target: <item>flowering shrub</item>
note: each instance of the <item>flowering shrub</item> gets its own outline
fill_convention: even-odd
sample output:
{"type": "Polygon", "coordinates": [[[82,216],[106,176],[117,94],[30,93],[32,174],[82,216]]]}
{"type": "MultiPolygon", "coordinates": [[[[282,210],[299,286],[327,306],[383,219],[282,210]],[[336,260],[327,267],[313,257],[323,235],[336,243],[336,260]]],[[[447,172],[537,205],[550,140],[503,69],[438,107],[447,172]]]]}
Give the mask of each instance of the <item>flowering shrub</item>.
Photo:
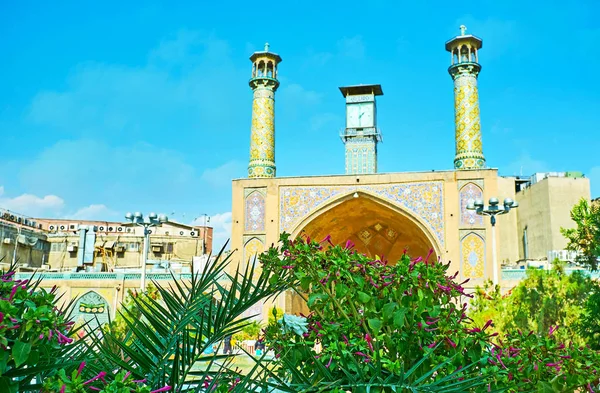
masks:
{"type": "Polygon", "coordinates": [[[281,249],[272,248],[260,258],[264,269],[273,272],[272,280],[283,281],[305,297],[310,313],[306,317],[306,331],[296,328],[302,324],[285,317],[277,323],[270,323],[266,330],[266,342],[276,353],[279,376],[292,390],[311,391],[309,386],[321,387],[335,385],[335,389],[362,389],[377,387],[382,391],[396,390],[398,386],[425,391],[435,391],[445,386],[444,391],[486,391],[497,388],[504,388],[510,391],[527,391],[529,387],[545,388],[548,383],[561,388],[586,387],[598,381],[594,371],[600,363],[599,353],[556,343],[551,335],[543,338],[536,335],[509,335],[497,341],[491,320],[476,327],[466,315],[466,298],[471,297],[456,280],[457,274],[448,275],[449,264],[443,264],[429,257],[412,259],[405,255],[394,265],[382,259],[371,259],[353,250],[351,242],[335,247],[328,237],[321,242],[297,240],[292,242],[285,233],[281,238],[281,249]]]}
{"type": "Polygon", "coordinates": [[[66,344],[70,344],[73,340],[69,337],[69,332],[73,324],[64,312],[56,307],[57,296],[55,287],[49,292],[42,288],[38,288],[37,282],[15,279],[15,271],[10,271],[0,275],[0,391],[12,393],[23,390],[35,376],[31,370],[37,366],[37,373],[51,369],[53,365],[57,363],[57,357],[63,351],[66,344]]]}
{"type": "Polygon", "coordinates": [[[159,389],[153,390],[145,384],[146,380],[134,380],[130,372],[122,371],[116,374],[109,382],[106,380],[107,372],[100,372],[95,376],[87,380],[83,376],[82,371],[84,370],[86,363],[82,362],[77,370],[74,370],[69,378],[66,374],[65,370],[61,369],[55,377],[46,381],[43,386],[42,393],[52,393],[56,392],[63,393],[67,392],[72,393],[87,393],[91,392],[110,393],[156,393],[169,391],[172,387],[168,386],[159,389]]]}

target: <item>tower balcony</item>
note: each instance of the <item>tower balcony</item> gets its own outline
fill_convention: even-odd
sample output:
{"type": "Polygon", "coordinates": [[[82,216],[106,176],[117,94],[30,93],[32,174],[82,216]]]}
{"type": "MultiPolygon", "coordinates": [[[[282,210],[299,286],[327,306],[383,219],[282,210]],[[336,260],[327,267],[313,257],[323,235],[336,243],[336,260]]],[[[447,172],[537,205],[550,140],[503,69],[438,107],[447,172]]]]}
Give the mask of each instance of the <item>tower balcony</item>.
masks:
{"type": "Polygon", "coordinates": [[[380,129],[376,127],[371,127],[367,128],[346,128],[341,130],[339,135],[344,143],[350,139],[363,138],[370,138],[374,139],[374,141],[378,142],[382,142],[383,138],[380,129]]]}

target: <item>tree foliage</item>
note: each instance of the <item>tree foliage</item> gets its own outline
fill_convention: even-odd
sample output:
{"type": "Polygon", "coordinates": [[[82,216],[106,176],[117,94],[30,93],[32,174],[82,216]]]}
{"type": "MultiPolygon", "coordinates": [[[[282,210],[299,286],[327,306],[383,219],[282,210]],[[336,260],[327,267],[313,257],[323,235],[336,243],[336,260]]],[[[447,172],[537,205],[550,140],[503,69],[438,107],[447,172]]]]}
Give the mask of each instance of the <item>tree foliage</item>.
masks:
{"type": "Polygon", "coordinates": [[[576,223],[576,228],[561,228],[561,233],[567,238],[568,242],[567,249],[579,252],[576,261],[592,271],[598,270],[598,263],[600,259],[600,201],[590,202],[582,198],[579,203],[574,206],[571,212],[571,219],[576,223]]]}
{"type": "Polygon", "coordinates": [[[584,272],[576,271],[570,274],[566,274],[563,265],[555,261],[552,270],[527,269],[527,277],[506,294],[501,294],[498,286],[494,287],[489,281],[482,287],[478,287],[470,309],[469,316],[477,323],[481,323],[489,319],[493,319],[497,330],[502,333],[518,330],[527,332],[532,331],[539,335],[549,331],[552,326],[561,326],[560,330],[556,334],[557,339],[581,345],[589,341],[580,334],[580,321],[585,312],[585,303],[598,285],[595,281],[586,276],[584,272]]]}
{"type": "Polygon", "coordinates": [[[271,249],[262,256],[263,269],[273,271],[272,279],[285,283],[299,294],[308,294],[306,300],[310,313],[307,317],[285,316],[275,323],[270,323],[266,331],[266,343],[275,351],[278,381],[290,392],[389,392],[393,391],[448,392],[485,392],[500,389],[511,391],[568,391],[598,382],[597,369],[600,364],[600,354],[585,347],[580,348],[567,341],[560,340],[555,326],[539,334],[515,330],[502,335],[494,332],[492,320],[473,323],[466,315],[464,284],[455,282],[456,274],[448,274],[449,265],[427,258],[410,259],[406,254],[394,265],[378,258],[371,259],[353,250],[353,245],[349,242],[344,246],[328,244],[329,238],[320,243],[298,239],[292,242],[286,234],[282,236],[280,249],[271,249]]]}
{"type": "Polygon", "coordinates": [[[580,321],[578,324],[578,329],[580,334],[587,342],[590,347],[597,350],[600,350],[600,285],[596,284],[591,294],[585,304],[583,313],[580,321]]]}

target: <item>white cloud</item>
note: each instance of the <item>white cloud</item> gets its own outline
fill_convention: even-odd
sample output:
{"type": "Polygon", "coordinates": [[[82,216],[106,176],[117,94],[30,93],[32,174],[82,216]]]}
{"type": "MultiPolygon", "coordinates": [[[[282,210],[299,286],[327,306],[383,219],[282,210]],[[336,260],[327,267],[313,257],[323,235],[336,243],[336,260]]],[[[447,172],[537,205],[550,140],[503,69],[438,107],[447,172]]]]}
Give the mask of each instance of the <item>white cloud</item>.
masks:
{"type": "Polygon", "coordinates": [[[357,59],[362,59],[365,54],[365,45],[361,36],[358,35],[350,38],[345,37],[337,42],[337,46],[339,54],[346,57],[357,59]]]}
{"type": "MultiPolygon", "coordinates": [[[[0,207],[25,215],[35,217],[46,214],[54,214],[61,211],[64,206],[64,200],[56,195],[48,195],[41,197],[30,194],[23,194],[14,198],[6,197],[0,197],[0,207]]],[[[0,195],[3,196],[4,192],[3,186],[0,195]]]]}
{"type": "Polygon", "coordinates": [[[169,149],[157,147],[144,143],[139,143],[123,146],[116,146],[102,141],[90,139],[60,141],[44,150],[36,157],[21,164],[18,180],[22,187],[35,194],[50,193],[59,195],[66,200],[87,205],[93,203],[102,203],[113,206],[127,199],[135,199],[136,206],[150,199],[163,199],[172,198],[182,192],[190,192],[195,189],[198,177],[193,166],[187,162],[181,153],[169,149]],[[160,187],[153,186],[160,183],[160,187]]]}
{"type": "Polygon", "coordinates": [[[205,169],[200,178],[209,184],[216,187],[227,187],[231,186],[231,181],[235,178],[242,178],[245,174],[245,166],[243,163],[234,160],[226,163],[218,167],[205,169]]]}
{"type": "Polygon", "coordinates": [[[118,213],[110,209],[103,204],[93,204],[86,207],[82,208],[78,210],[69,217],[76,220],[90,220],[111,221],[119,219],[118,213]]]}
{"type": "MultiPolygon", "coordinates": [[[[213,252],[217,253],[230,238],[231,237],[232,219],[232,212],[223,212],[225,213],[220,213],[210,216],[210,221],[207,225],[211,226],[213,229],[213,252]]],[[[204,225],[204,217],[199,217],[190,224],[193,225],[204,225]]],[[[228,246],[229,249],[229,243],[228,246]]]]}

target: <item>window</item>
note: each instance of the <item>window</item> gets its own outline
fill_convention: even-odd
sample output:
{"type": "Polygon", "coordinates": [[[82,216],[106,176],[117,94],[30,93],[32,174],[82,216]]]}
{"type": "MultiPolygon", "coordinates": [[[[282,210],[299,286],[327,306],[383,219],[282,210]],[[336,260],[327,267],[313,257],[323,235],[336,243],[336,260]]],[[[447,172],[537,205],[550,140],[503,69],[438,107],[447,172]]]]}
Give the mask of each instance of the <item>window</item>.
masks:
{"type": "Polygon", "coordinates": [[[171,241],[170,243],[167,243],[166,252],[169,253],[173,253],[174,247],[174,245],[171,241]]]}
{"type": "Polygon", "coordinates": [[[139,243],[135,242],[133,243],[129,243],[129,251],[139,251],[139,243]]]}

